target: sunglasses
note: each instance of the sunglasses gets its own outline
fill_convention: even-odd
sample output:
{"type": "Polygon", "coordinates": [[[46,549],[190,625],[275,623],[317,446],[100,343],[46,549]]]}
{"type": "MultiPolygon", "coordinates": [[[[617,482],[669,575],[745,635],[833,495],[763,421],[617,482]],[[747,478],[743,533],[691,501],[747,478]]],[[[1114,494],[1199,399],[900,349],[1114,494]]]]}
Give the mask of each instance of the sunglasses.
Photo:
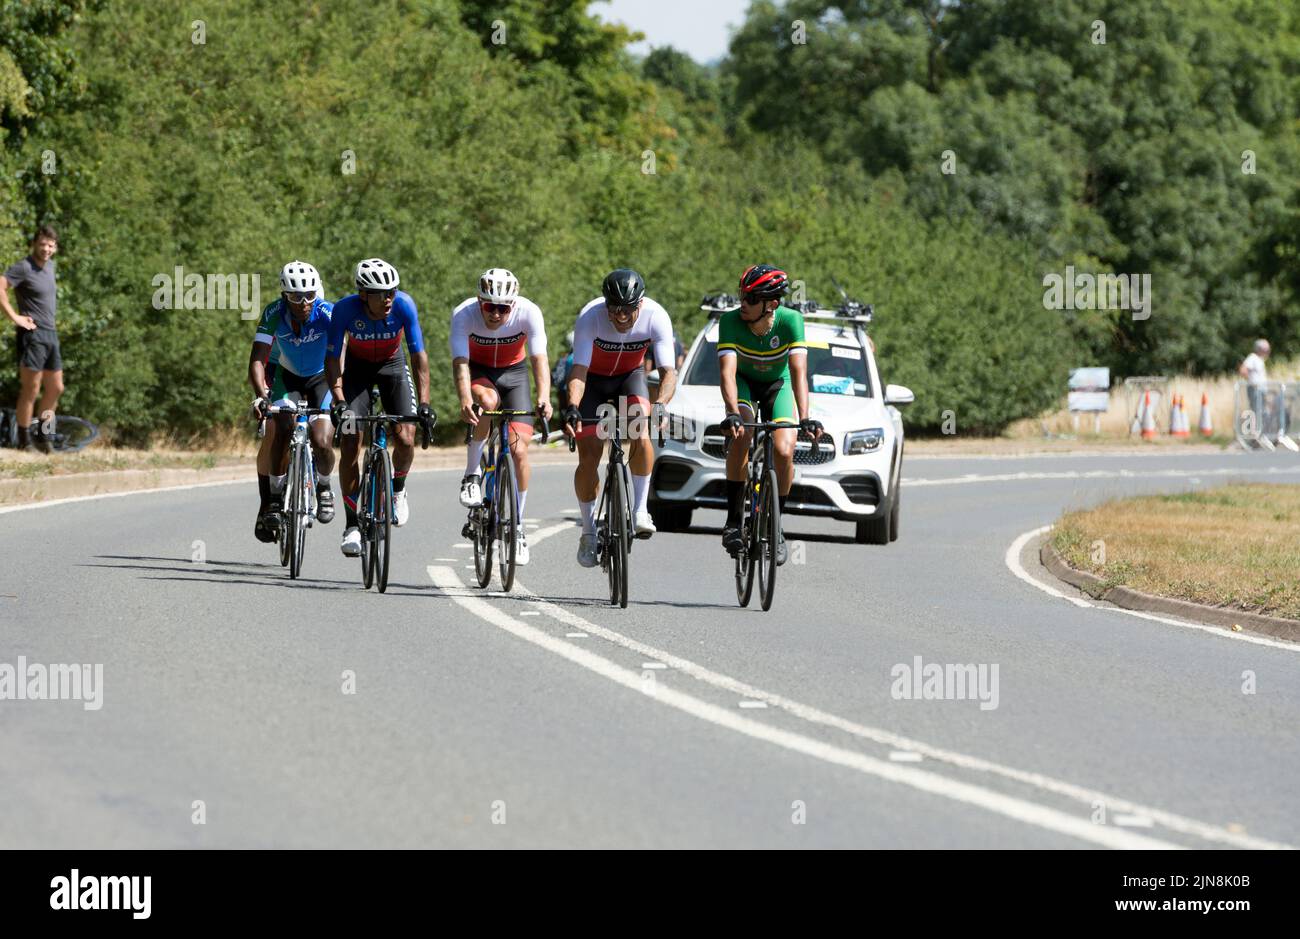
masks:
{"type": "Polygon", "coordinates": [[[482,312],[505,316],[512,310],[512,304],[506,303],[497,303],[481,302],[482,312]]]}
{"type": "Polygon", "coordinates": [[[622,318],[630,317],[635,314],[638,308],[637,304],[622,306],[612,306],[608,307],[608,311],[611,316],[622,318]]]}
{"type": "Polygon", "coordinates": [[[363,290],[362,294],[368,297],[395,297],[396,292],[396,288],[391,288],[387,290],[363,290]]]}
{"type": "Polygon", "coordinates": [[[313,292],[286,292],[286,296],[290,302],[301,304],[314,300],[317,295],[313,292]]]}

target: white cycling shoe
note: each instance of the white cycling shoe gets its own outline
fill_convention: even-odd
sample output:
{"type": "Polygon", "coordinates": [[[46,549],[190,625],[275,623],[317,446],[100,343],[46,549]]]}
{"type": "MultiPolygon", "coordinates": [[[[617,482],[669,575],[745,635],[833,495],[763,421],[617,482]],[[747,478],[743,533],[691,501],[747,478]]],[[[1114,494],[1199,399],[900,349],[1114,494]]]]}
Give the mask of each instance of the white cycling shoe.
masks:
{"type": "Polygon", "coordinates": [[[477,474],[463,477],[459,498],[461,506],[471,508],[481,504],[483,496],[482,492],[481,477],[477,474]]]}
{"type": "Polygon", "coordinates": [[[394,515],[393,524],[397,527],[401,527],[409,521],[410,512],[406,489],[394,494],[394,515]]]}
{"type": "Polygon", "coordinates": [[[355,527],[350,527],[345,530],[341,545],[341,550],[344,556],[349,557],[359,557],[361,553],[361,539],[359,528],[355,527]]]}
{"type": "Polygon", "coordinates": [[[524,531],[520,530],[517,535],[515,557],[516,565],[523,566],[529,564],[529,549],[524,531]]]}
{"type": "Polygon", "coordinates": [[[651,514],[647,511],[635,513],[634,522],[635,536],[641,538],[647,538],[657,532],[651,514]]]}
{"type": "Polygon", "coordinates": [[[585,568],[595,567],[597,563],[597,537],[595,533],[583,533],[580,538],[577,557],[578,563],[585,568]]]}

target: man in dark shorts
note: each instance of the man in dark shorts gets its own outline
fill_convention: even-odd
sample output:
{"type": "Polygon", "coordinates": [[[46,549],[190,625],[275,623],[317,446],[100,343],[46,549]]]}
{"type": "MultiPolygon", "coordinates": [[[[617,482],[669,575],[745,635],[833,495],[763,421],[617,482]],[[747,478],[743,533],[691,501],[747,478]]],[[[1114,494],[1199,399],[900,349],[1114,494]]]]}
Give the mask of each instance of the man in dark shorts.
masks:
{"type": "MultiPolygon", "coordinates": [[[[378,385],[384,413],[394,416],[419,417],[426,427],[432,427],[434,415],[429,403],[429,366],[416,305],[411,296],[398,288],[400,280],[397,270],[379,257],[359,261],[353,278],[358,291],[334,303],[326,350],[325,369],[333,400],[332,410],[336,426],[342,423],[348,411],[361,416],[371,413],[371,388],[378,385]],[[400,351],[404,339],[413,370],[400,351]]],[[[343,432],[341,439],[340,479],[347,521],[341,548],[346,557],[360,557],[362,546],[356,507],[360,484],[361,434],[343,432]]],[[[393,525],[401,527],[410,519],[406,477],[414,458],[415,424],[397,424],[393,442],[393,525]]]]}
{"type": "Polygon", "coordinates": [[[41,421],[49,422],[52,434],[54,412],[64,388],[62,358],[55,324],[56,302],[56,282],[53,258],[58,246],[57,235],[50,226],[42,226],[32,240],[30,254],[7,269],[0,279],[0,307],[17,328],[16,345],[20,387],[16,410],[20,450],[34,445],[49,453],[49,443],[42,431],[41,421]],[[13,308],[9,296],[10,287],[14,290],[18,303],[18,311],[13,308]]]}

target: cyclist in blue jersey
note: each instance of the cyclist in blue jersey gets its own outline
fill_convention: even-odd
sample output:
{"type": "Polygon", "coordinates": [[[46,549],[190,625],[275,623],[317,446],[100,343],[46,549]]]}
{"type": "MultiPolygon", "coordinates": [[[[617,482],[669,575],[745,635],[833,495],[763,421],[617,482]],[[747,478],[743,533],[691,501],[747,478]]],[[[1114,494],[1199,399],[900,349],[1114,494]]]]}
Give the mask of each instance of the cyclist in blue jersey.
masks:
{"type": "MultiPolygon", "coordinates": [[[[372,388],[378,385],[384,413],[395,416],[420,417],[428,423],[432,418],[429,397],[429,367],[415,302],[410,295],[397,289],[400,281],[397,270],[380,258],[370,258],[358,263],[354,279],[358,292],[338,300],[334,307],[325,363],[329,384],[335,399],[333,407],[335,424],[343,423],[346,411],[359,415],[370,413],[372,388]],[[410,356],[411,367],[400,351],[403,338],[410,356]],[[346,343],[346,359],[340,363],[346,343]]],[[[360,556],[361,546],[356,510],[360,471],[361,434],[345,433],[341,438],[340,480],[347,520],[341,550],[346,557],[360,556]]],[[[403,526],[410,517],[405,481],[414,457],[415,424],[396,424],[393,458],[394,525],[403,526]]]]}
{"type": "MultiPolygon", "coordinates": [[[[328,409],[333,402],[325,373],[325,359],[333,306],[320,298],[320,275],[312,265],[294,260],[283,268],[279,277],[283,295],[265,308],[257,328],[249,368],[249,380],[257,396],[256,407],[264,417],[269,405],[290,403],[289,395],[299,395],[313,408],[328,409]],[[267,368],[273,349],[278,358],[278,366],[267,368]]],[[[269,447],[266,484],[258,473],[263,499],[255,532],[260,541],[275,541],[286,477],[284,473],[293,420],[290,415],[277,415],[271,426],[275,427],[269,447]]],[[[334,517],[335,509],[330,480],[335,460],[329,424],[324,416],[312,419],[311,434],[317,473],[317,519],[326,524],[334,517]]]]}

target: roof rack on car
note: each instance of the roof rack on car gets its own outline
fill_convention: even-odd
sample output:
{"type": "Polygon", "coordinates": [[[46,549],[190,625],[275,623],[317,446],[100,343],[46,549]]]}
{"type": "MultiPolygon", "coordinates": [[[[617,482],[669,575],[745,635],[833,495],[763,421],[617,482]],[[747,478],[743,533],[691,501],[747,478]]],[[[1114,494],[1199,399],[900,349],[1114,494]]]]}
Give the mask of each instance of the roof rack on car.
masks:
{"type": "Polygon", "coordinates": [[[709,313],[711,317],[719,316],[723,313],[740,308],[740,301],[738,297],[723,293],[719,294],[706,294],[702,299],[700,309],[709,313]]]}

